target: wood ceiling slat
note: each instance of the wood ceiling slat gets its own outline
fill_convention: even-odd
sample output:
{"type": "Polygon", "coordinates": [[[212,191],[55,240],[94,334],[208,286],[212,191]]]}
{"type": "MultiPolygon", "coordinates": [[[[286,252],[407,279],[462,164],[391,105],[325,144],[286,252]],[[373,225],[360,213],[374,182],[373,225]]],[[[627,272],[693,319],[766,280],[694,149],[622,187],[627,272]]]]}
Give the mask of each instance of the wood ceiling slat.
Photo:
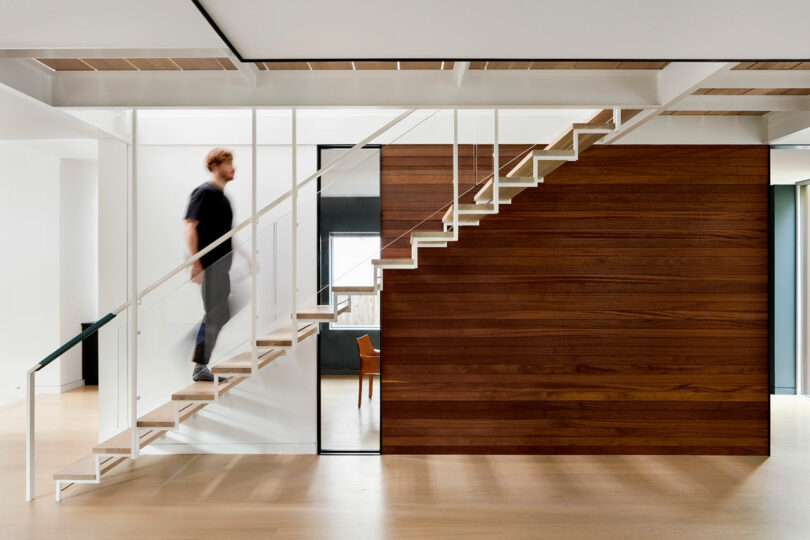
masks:
{"type": "Polygon", "coordinates": [[[362,61],[358,61],[354,63],[356,69],[361,70],[397,70],[397,61],[384,62],[362,61]]]}
{"type": "Polygon", "coordinates": [[[746,70],[751,68],[755,63],[756,62],[741,62],[732,68],[732,70],[746,70]]]}
{"type": "Polygon", "coordinates": [[[650,62],[630,61],[628,62],[621,62],[617,69],[662,69],[669,63],[665,62],[650,62]]]}
{"type": "Polygon", "coordinates": [[[128,58],[127,61],[140,70],[178,70],[180,69],[170,58],[128,58]]]}
{"type": "Polygon", "coordinates": [[[265,66],[270,70],[309,70],[310,68],[307,62],[265,62],[265,66]]]}
{"type": "Polygon", "coordinates": [[[517,62],[489,62],[486,67],[487,70],[528,70],[533,62],[525,61],[519,61],[517,62]]]}
{"type": "Polygon", "coordinates": [[[263,62],[255,62],[256,65],[259,70],[267,70],[267,68],[264,64],[263,62]]]}
{"type": "Polygon", "coordinates": [[[748,69],[761,70],[788,70],[793,69],[798,66],[802,62],[756,62],[748,69]]]}
{"type": "Polygon", "coordinates": [[[309,62],[312,70],[352,70],[352,62],[309,62]]]}
{"type": "Polygon", "coordinates": [[[90,58],[81,60],[96,70],[105,71],[127,71],[136,70],[135,66],[134,66],[125,59],[117,58],[90,58]]]}
{"type": "Polygon", "coordinates": [[[39,62],[56,71],[93,71],[93,68],[86,63],[79,59],[57,58],[52,59],[37,59],[39,62]]]}
{"type": "Polygon", "coordinates": [[[400,69],[404,70],[408,69],[415,70],[436,70],[441,69],[441,62],[400,62],[400,69]]]}
{"type": "Polygon", "coordinates": [[[621,62],[576,62],[574,69],[617,69],[621,62]]]}
{"type": "Polygon", "coordinates": [[[810,88],[791,88],[789,89],[784,89],[783,95],[801,95],[803,96],[810,95],[810,88]]]}
{"type": "Polygon", "coordinates": [[[756,88],[752,88],[746,90],[745,95],[778,95],[784,92],[786,89],[757,88],[756,88]]]}
{"type": "Polygon", "coordinates": [[[547,69],[572,69],[576,66],[576,62],[531,62],[530,69],[546,70],[547,69]]]}
{"type": "Polygon", "coordinates": [[[770,111],[701,111],[679,110],[677,111],[665,111],[661,113],[661,115],[690,116],[761,116],[768,113],[770,111]]]}
{"type": "Polygon", "coordinates": [[[223,67],[219,63],[216,58],[171,58],[182,70],[223,70],[223,67]]]}
{"type": "Polygon", "coordinates": [[[810,95],[810,88],[700,88],[693,95],[810,95]]]}
{"type": "Polygon", "coordinates": [[[450,61],[452,62],[444,62],[444,67],[442,68],[446,70],[450,70],[454,69],[455,63],[455,62],[450,61]]]}
{"type": "Polygon", "coordinates": [[[484,69],[486,62],[480,61],[472,61],[474,62],[470,62],[468,69],[473,70],[480,70],[484,69]]]}

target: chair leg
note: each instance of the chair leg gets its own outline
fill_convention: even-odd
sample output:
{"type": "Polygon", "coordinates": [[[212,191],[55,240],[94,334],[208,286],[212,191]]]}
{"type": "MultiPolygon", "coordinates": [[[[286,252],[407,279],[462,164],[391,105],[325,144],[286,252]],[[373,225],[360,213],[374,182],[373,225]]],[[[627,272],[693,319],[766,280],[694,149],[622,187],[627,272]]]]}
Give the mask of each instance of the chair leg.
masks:
{"type": "Polygon", "coordinates": [[[359,378],[359,387],[358,404],[358,408],[362,407],[361,406],[362,398],[363,374],[361,371],[359,378]]]}
{"type": "Polygon", "coordinates": [[[371,400],[372,396],[372,392],[373,378],[373,374],[369,374],[369,397],[371,400]]]}

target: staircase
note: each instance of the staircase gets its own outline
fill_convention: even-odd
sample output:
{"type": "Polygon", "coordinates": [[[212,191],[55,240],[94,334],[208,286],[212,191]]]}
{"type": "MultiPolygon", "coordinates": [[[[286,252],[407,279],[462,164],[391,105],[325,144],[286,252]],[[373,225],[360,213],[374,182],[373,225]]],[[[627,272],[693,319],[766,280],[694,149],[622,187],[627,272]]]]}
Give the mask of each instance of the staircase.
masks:
{"type": "MultiPolygon", "coordinates": [[[[255,364],[252,351],[243,352],[210,368],[214,374],[230,377],[226,382],[197,382],[172,394],[170,401],[138,418],[138,447],[143,448],[179,426],[208,405],[225,398],[231,389],[258,373],[262,368],[285,355],[286,350],[319,333],[319,323],[337,320],[338,315],[351,311],[351,296],[376,294],[383,288],[382,269],[414,269],[418,267],[418,248],[441,248],[458,239],[458,230],[453,227],[476,226],[487,216],[500,213],[500,205],[507,205],[525,189],[538,186],[543,178],[567,162],[577,160],[580,153],[605,136],[621,128],[622,110],[601,110],[588,123],[574,124],[561,137],[544,149],[530,151],[502,178],[491,178],[474,195],[474,204],[451,205],[443,217],[443,231],[412,231],[410,238],[412,257],[408,259],[374,259],[374,284],[367,286],[331,286],[332,300],[331,305],[316,305],[297,311],[295,324],[277,329],[258,337],[254,345],[258,351],[255,364]],[[457,206],[458,219],[453,215],[457,206]]],[[[132,456],[132,432],[128,429],[93,448],[90,454],[54,474],[57,501],[61,500],[62,491],[74,483],[99,483],[106,473],[132,456]]],[[[624,111],[624,120],[638,111],[624,111]]]]}
{"type": "Polygon", "coordinates": [[[371,264],[380,269],[418,269],[418,251],[420,247],[446,247],[449,242],[458,241],[458,231],[454,230],[454,221],[459,227],[479,225],[481,220],[490,215],[498,214],[502,205],[510,204],[512,200],[525,189],[538,186],[546,176],[567,162],[578,160],[579,154],[608,134],[621,129],[621,122],[633,116],[638,111],[622,111],[618,109],[611,110],[607,109],[599,112],[586,123],[575,123],[554,142],[543,149],[530,151],[502,178],[490,178],[474,195],[475,204],[457,204],[458,214],[456,221],[455,205],[451,205],[442,218],[444,232],[413,231],[410,237],[411,259],[374,259],[371,264]]]}
{"type": "MultiPolygon", "coordinates": [[[[351,312],[351,297],[357,295],[375,295],[381,288],[381,279],[375,278],[374,286],[335,286],[331,288],[333,304],[312,306],[296,312],[297,324],[279,328],[256,338],[257,361],[254,367],[251,351],[246,351],[212,366],[211,371],[215,374],[228,377],[227,382],[196,382],[172,394],[171,400],[138,418],[137,424],[139,450],[159,439],[170,430],[177,429],[180,425],[208,405],[224,398],[229,391],[274,361],[286,355],[286,351],[294,346],[293,334],[299,343],[318,334],[319,327],[318,323],[336,321],[339,314],[351,312]]],[[[126,429],[93,448],[90,454],[85,456],[54,474],[53,478],[56,482],[56,500],[60,501],[63,490],[73,484],[81,483],[98,484],[106,473],[132,456],[132,429],[126,429]]]]}

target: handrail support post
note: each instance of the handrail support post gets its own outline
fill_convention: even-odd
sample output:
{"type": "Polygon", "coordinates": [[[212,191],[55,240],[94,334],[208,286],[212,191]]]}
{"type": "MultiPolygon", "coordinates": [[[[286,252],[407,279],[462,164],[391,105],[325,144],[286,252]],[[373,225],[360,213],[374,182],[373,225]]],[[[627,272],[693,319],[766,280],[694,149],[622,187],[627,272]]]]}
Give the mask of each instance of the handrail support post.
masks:
{"type": "Polygon", "coordinates": [[[35,376],[38,365],[28,370],[27,374],[26,389],[26,501],[30,501],[34,499],[35,493],[35,376]]]}

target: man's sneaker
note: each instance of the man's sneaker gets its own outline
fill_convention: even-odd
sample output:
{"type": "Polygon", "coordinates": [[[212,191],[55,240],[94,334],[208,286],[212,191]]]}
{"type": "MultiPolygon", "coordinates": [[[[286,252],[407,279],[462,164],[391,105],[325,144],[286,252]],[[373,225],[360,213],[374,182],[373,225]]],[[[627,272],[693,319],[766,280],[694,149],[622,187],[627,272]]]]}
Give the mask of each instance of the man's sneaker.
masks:
{"type": "MultiPolygon", "coordinates": [[[[214,377],[213,373],[209,370],[207,366],[195,366],[193,373],[193,378],[192,376],[194,382],[214,382],[214,377]]],[[[228,379],[225,377],[219,376],[217,380],[221,383],[226,382],[228,379]]]]}

